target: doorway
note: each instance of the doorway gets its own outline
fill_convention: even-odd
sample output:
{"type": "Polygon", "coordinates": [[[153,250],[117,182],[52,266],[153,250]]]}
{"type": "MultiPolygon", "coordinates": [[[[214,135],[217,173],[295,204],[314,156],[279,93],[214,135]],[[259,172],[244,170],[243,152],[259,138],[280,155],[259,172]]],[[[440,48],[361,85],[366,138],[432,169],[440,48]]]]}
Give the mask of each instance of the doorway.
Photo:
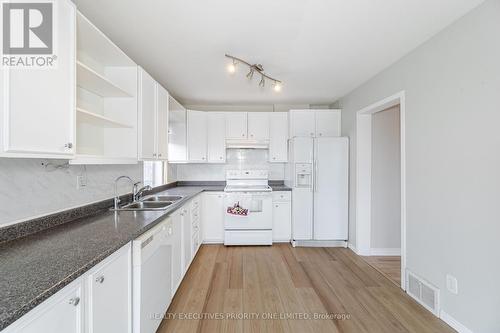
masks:
{"type": "Polygon", "coordinates": [[[369,106],[357,112],[357,128],[356,205],[356,250],[359,255],[364,256],[369,263],[405,290],[406,240],[405,171],[405,123],[404,92],[399,93],[369,106]]]}

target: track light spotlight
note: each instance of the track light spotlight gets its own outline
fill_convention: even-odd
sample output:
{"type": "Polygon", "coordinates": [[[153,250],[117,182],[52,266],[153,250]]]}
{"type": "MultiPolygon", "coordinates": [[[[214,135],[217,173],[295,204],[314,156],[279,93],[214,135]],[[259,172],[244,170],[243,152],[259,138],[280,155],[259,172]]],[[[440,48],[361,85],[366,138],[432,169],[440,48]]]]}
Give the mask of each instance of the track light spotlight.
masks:
{"type": "Polygon", "coordinates": [[[277,81],[275,81],[274,84],[274,89],[276,92],[280,92],[282,88],[281,83],[277,81]]]}
{"type": "Polygon", "coordinates": [[[263,75],[262,74],[259,84],[260,87],[264,87],[265,85],[265,79],[263,75]]]}
{"type": "Polygon", "coordinates": [[[248,79],[252,79],[254,74],[254,70],[252,67],[249,72],[248,72],[246,76],[248,79]]]}
{"type": "Polygon", "coordinates": [[[231,74],[235,73],[236,69],[236,66],[237,62],[233,59],[232,63],[227,66],[227,69],[230,74],[231,74]]]}

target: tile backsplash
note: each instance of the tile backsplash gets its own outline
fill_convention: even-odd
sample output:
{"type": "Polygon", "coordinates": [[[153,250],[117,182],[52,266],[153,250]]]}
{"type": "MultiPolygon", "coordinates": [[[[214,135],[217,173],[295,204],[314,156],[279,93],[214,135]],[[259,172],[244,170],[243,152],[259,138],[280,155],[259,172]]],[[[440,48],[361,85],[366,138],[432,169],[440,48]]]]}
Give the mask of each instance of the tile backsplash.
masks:
{"type": "MultiPolygon", "coordinates": [[[[0,226],[14,223],[55,212],[114,197],[114,179],[121,175],[126,175],[137,181],[142,180],[142,163],[131,165],[91,165],[85,166],[67,165],[67,161],[60,160],[19,159],[5,158],[0,158],[0,226]],[[77,176],[83,176],[87,185],[81,189],[77,189],[77,176]]],[[[131,192],[131,185],[125,181],[121,181],[119,187],[119,194],[131,192]]]]}
{"type": "Polygon", "coordinates": [[[284,180],[285,163],[268,163],[268,149],[227,149],[226,164],[178,164],[176,172],[177,180],[182,181],[216,181],[225,180],[225,171],[236,169],[261,169],[269,171],[269,178],[272,180],[284,180]]]}

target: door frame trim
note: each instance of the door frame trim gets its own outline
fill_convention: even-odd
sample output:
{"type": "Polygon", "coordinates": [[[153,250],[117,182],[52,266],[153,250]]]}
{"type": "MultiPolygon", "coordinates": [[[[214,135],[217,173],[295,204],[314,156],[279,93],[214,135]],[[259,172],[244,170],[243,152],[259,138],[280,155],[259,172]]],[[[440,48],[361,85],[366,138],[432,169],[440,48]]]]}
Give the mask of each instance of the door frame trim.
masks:
{"type": "Polygon", "coordinates": [[[358,254],[367,256],[371,255],[371,175],[372,163],[371,159],[372,155],[372,115],[399,104],[400,106],[400,144],[401,162],[400,166],[401,178],[401,284],[401,288],[406,291],[406,220],[407,216],[406,205],[406,161],[405,106],[405,91],[401,91],[393,95],[383,99],[356,112],[356,208],[355,212],[356,218],[356,246],[358,254]]]}

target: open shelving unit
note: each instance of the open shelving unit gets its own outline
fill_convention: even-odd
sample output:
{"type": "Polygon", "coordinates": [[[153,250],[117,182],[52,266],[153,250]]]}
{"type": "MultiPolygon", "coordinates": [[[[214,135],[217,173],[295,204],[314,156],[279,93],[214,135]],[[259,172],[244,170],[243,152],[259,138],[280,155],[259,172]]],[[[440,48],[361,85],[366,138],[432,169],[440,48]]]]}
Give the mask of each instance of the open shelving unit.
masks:
{"type": "Polygon", "coordinates": [[[78,11],[77,16],[77,60],[76,64],[77,80],[76,131],[76,155],[70,164],[130,164],[137,163],[137,117],[138,113],[137,98],[137,65],[93,24],[78,11]]]}

